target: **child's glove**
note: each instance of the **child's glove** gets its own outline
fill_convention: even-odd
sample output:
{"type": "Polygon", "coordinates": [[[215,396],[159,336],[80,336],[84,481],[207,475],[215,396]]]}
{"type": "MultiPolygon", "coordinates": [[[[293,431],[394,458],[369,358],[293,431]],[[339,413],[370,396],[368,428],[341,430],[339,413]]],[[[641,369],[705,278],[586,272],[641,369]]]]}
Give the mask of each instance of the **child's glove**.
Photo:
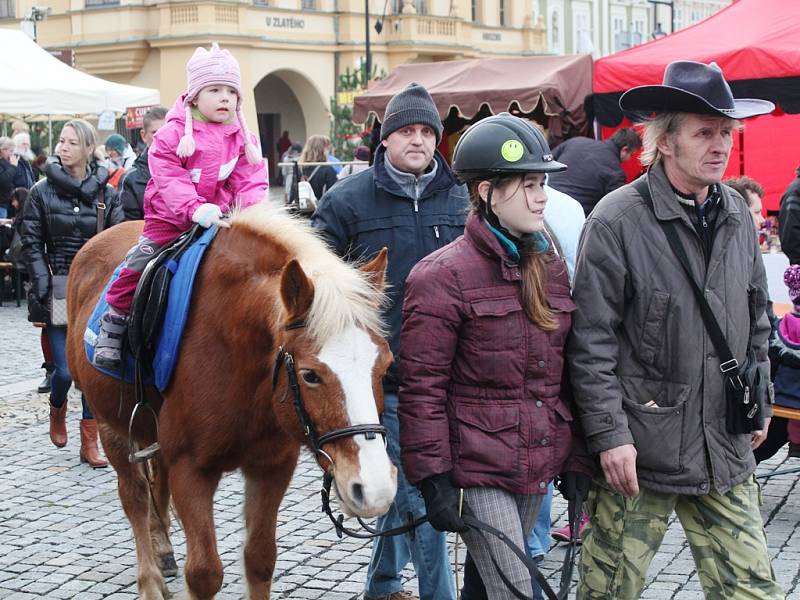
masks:
{"type": "Polygon", "coordinates": [[[191,218],[193,222],[197,223],[203,227],[208,228],[214,225],[225,228],[230,227],[229,223],[222,220],[222,211],[218,205],[210,203],[204,203],[196,209],[191,218]]]}

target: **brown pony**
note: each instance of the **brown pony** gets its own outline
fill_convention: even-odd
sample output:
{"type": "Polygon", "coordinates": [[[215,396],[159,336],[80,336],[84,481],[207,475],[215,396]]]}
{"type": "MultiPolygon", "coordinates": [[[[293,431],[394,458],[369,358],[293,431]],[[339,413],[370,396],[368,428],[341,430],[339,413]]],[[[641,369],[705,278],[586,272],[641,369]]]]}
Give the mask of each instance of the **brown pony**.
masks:
{"type": "MultiPolygon", "coordinates": [[[[93,238],[76,256],[70,272],[68,294],[68,365],[75,381],[86,396],[97,419],[103,447],[118,476],[119,495],[134,534],[138,562],[137,584],[141,599],[160,600],[169,596],[161,571],[174,562],[167,530],[170,493],[187,539],[185,578],[188,599],[211,599],[221,589],[223,572],[217,549],[213,518],[213,496],[223,473],[240,468],[246,481],[244,510],[247,531],[244,558],[249,599],[268,599],[275,562],[277,511],[307,437],[299,425],[287,368],[278,372],[277,386],[273,389],[273,370],[280,347],[292,353],[301,395],[312,426],[319,435],[354,426],[376,424],[383,401],[381,379],[393,357],[382,336],[380,313],[386,263],[386,251],[359,269],[345,263],[329,251],[309,227],[263,202],[232,217],[231,229],[221,229],[198,271],[192,304],[172,382],[163,395],[150,388],[147,393],[158,417],[158,429],[150,411],[138,411],[132,429],[133,441],[142,448],[158,440],[162,451],[153,459],[155,478],[149,483],[141,465],[128,462],[128,426],[134,403],[133,387],[97,372],[85,357],[83,337],[87,321],[111,273],[137,239],[142,223],[122,223],[93,238]]],[[[317,456],[321,467],[333,473],[339,498],[345,512],[369,518],[388,511],[396,490],[396,470],[389,460],[381,436],[357,434],[323,443],[325,451],[317,456]]]]}

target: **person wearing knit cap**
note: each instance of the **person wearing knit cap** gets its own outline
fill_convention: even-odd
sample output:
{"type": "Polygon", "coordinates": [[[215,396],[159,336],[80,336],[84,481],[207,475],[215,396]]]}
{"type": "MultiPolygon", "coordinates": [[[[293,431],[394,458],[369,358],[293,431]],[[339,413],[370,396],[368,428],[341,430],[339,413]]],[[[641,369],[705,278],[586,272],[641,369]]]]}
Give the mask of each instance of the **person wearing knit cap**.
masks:
{"type": "MultiPolygon", "coordinates": [[[[795,264],[787,268],[784,274],[784,281],[788,289],[788,294],[793,306],[792,310],[779,320],[774,328],[770,341],[770,356],[774,377],[775,404],[794,409],[800,409],[800,265],[795,264]]],[[[800,458],[800,423],[796,420],[788,420],[786,428],[789,444],[789,457],[800,458]]]]}
{"type": "MultiPolygon", "coordinates": [[[[413,83],[393,96],[387,104],[373,166],[342,178],[322,197],[311,220],[338,254],[353,260],[368,259],[387,247],[390,254],[387,275],[388,303],[383,307],[389,342],[395,357],[399,356],[399,342],[405,281],[413,266],[425,256],[449,243],[462,234],[468,207],[466,188],[457,181],[446,161],[435,149],[443,134],[441,118],[430,95],[423,86],[413,83]]],[[[426,523],[410,535],[375,538],[364,593],[365,600],[411,600],[417,597],[402,590],[402,573],[409,560],[413,562],[418,580],[419,596],[424,600],[455,600],[455,591],[448,563],[446,535],[426,523]]],[[[378,519],[378,528],[387,529],[402,525],[410,512],[416,517],[426,514],[422,495],[406,478],[400,461],[398,403],[399,374],[396,364],[391,366],[383,382],[384,406],[382,421],[387,430],[388,452],[398,470],[398,492],[388,513],[378,519]]]]}
{"type": "Polygon", "coordinates": [[[165,123],[157,132],[147,154],[151,177],[144,194],[144,228],[136,246],[128,253],[124,267],[105,295],[110,309],[101,319],[101,330],[95,345],[94,362],[97,367],[116,370],[120,364],[122,343],[136,286],[146,265],[159,249],[174,240],[196,223],[207,228],[213,226],[228,227],[222,216],[234,207],[246,208],[265,199],[268,186],[266,165],[254,138],[247,127],[242,109],[243,95],[239,65],[231,53],[214,43],[210,50],[198,47],[186,65],[187,91],[179,97],[167,115],[165,123]]]}

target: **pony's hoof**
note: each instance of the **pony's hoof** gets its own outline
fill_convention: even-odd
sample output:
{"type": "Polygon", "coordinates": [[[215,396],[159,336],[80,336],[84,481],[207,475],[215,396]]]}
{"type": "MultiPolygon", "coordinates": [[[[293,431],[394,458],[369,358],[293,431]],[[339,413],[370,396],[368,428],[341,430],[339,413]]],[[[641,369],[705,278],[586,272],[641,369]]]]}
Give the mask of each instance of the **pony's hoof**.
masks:
{"type": "Polygon", "coordinates": [[[178,569],[173,553],[167,553],[159,556],[159,567],[163,576],[166,577],[174,577],[177,575],[178,569]]]}

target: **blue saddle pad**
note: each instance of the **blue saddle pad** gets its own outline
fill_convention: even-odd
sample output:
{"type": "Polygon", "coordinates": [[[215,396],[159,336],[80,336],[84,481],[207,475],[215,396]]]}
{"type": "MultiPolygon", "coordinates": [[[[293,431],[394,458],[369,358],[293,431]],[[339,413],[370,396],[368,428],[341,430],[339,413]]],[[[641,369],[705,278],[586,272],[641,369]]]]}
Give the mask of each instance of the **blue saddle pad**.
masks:
{"type": "MultiPolygon", "coordinates": [[[[155,354],[152,366],[145,366],[144,384],[154,386],[160,391],[164,391],[169,385],[178,356],[182,335],[188,316],[195,277],[203,256],[218,231],[217,226],[206,230],[182,255],[179,262],[169,261],[165,264],[174,274],[170,283],[168,300],[161,330],[158,335],[155,354]]],[[[106,294],[110,286],[117,279],[124,263],[116,268],[109,282],[105,287],[96,307],[89,319],[84,335],[85,352],[88,359],[92,363],[95,342],[100,329],[100,319],[107,309],[106,294]]],[[[96,369],[112,377],[133,383],[135,371],[134,358],[127,352],[127,358],[122,373],[100,368],[95,365],[96,369]]]]}

